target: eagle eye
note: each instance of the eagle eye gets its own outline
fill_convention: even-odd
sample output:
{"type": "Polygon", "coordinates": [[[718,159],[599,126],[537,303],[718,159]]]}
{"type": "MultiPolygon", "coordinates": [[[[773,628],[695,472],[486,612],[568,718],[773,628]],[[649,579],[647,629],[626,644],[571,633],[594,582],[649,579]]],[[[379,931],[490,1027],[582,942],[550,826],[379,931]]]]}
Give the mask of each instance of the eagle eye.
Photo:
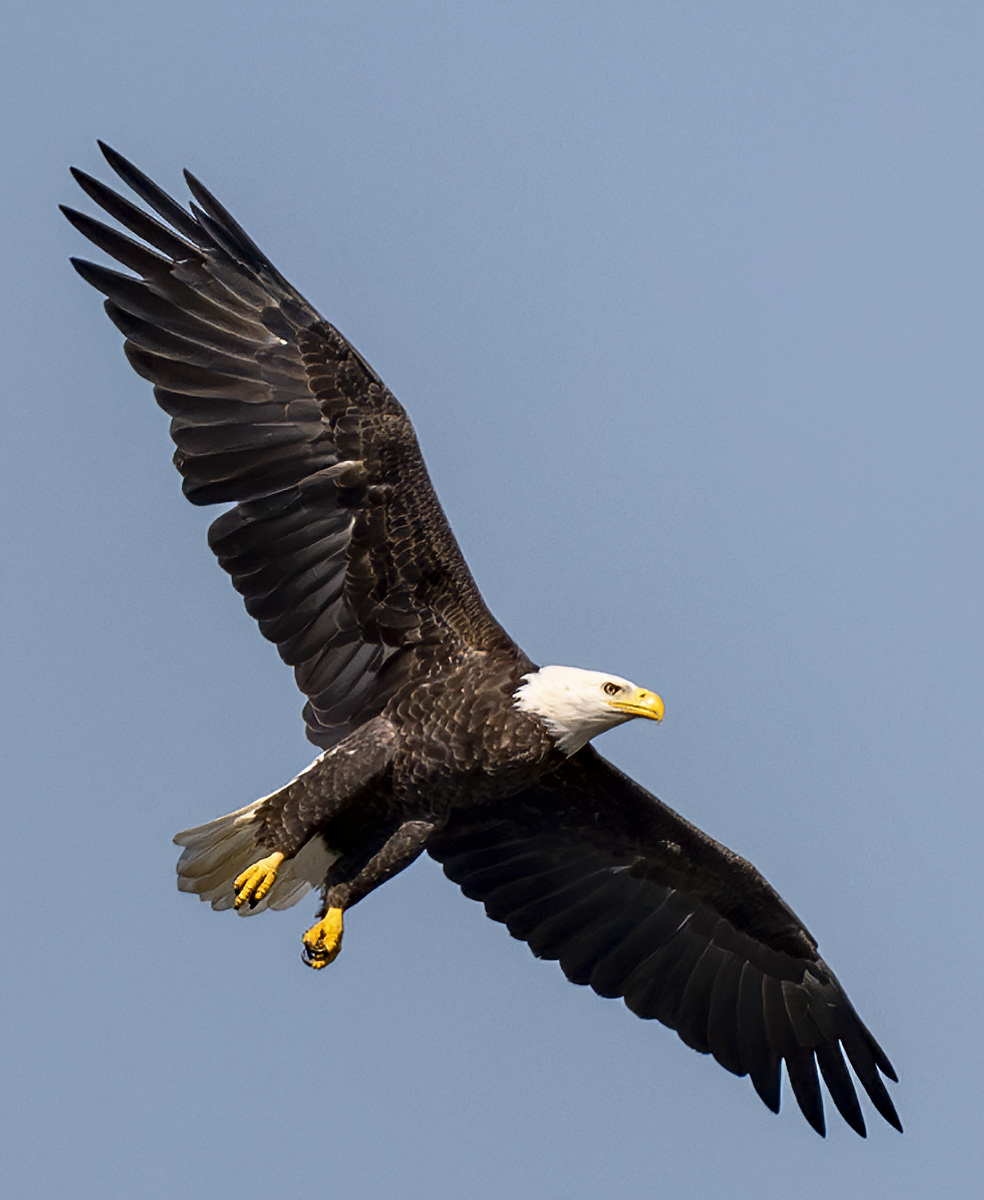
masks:
{"type": "Polygon", "coordinates": [[[613,696],[619,693],[621,689],[618,685],[612,682],[607,682],[603,684],[603,690],[608,696],[613,696]]]}

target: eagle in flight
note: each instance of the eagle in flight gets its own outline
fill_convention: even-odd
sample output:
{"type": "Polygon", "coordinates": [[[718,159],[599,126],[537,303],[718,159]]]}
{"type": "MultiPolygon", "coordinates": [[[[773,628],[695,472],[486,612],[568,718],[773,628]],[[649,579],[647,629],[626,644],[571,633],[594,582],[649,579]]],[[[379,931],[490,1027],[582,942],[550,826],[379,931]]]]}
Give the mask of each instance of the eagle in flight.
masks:
{"type": "Polygon", "coordinates": [[[902,1130],[882,1077],[898,1076],[796,915],[751,864],[701,832],[601,757],[589,743],[597,734],[637,717],[661,721],[664,704],[658,695],[616,675],[532,662],[487,610],[441,509],[406,412],[355,348],[293,288],[208,190],[186,171],[193,202],[185,210],[123,157],[100,143],[110,167],[145,205],[144,209],[78,169],[72,173],[84,192],[133,237],[73,209],[62,209],[74,226],[127,272],[73,259],[80,276],[106,296],[105,311],[124,336],[126,356],[169,416],[184,493],[195,505],[232,504],[210,527],[209,543],[266,638],[274,642],[307,699],[303,713],[308,737],[322,753],[280,791],[179,835],[178,888],[243,915],[292,906],[316,886],[323,896],[317,921],[303,936],[304,962],[322,969],[340,952],[344,912],[427,850],[456,884],[540,958],[557,960],[568,979],[673,1028],[685,1043],[750,1081],[769,1109],[779,1111],[782,1062],[804,1117],[819,1134],[826,1132],[818,1070],[842,1118],[863,1137],[865,1123],[847,1061],[882,1118],[902,1130]]]}

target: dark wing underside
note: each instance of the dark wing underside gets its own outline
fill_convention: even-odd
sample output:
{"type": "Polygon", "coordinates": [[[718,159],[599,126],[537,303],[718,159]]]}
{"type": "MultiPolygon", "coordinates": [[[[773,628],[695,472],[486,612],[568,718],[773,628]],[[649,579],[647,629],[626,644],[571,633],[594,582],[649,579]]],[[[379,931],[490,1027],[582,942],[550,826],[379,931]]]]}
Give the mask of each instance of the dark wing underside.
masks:
{"type": "Polygon", "coordinates": [[[455,811],[445,831],[427,847],[453,881],[542,958],[556,959],[571,982],[589,985],[603,997],[621,997],[637,1016],[659,1019],[698,1052],[711,1053],[729,1072],[748,1076],[770,1110],[780,1109],[780,1064],[784,1060],[794,1094],[807,1120],[822,1135],[825,1127],[817,1065],[838,1111],[862,1137],[866,1126],[842,1049],[878,1112],[898,1130],[902,1127],[879,1072],[895,1081],[894,1068],[855,1012],[837,979],[816,952],[816,944],[786,904],[750,864],[704,835],[587,747],[542,782],[503,803],[455,811]]]}
{"type": "Polygon", "coordinates": [[[186,172],[196,202],[186,211],[121,156],[102,146],[110,166],[161,221],[81,171],[72,171],[82,190],[140,241],[78,212],[62,208],[75,227],[134,275],[73,259],[81,276],[107,296],[107,314],[126,336],[125,351],[136,372],[153,382],[156,399],[169,416],[185,493],[194,504],[235,503],[210,528],[210,544],[266,637],[275,642],[309,700],[304,712],[310,739],[325,747],[380,711],[393,692],[428,659],[454,660],[462,648],[491,649],[512,645],[481,599],[432,488],[410,423],[403,409],[353,347],[294,290],[211,194],[186,172]]]}

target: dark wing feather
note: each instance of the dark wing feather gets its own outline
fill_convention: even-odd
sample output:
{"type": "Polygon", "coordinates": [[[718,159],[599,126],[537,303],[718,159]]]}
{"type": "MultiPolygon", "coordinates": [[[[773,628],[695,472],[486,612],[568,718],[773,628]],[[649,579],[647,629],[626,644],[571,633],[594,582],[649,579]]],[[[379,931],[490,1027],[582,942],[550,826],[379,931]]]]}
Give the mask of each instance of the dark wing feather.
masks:
{"type": "Polygon", "coordinates": [[[557,959],[570,981],[589,985],[602,996],[622,996],[632,1012],[668,1024],[692,1048],[712,1055],[731,1073],[750,1076],[758,1094],[774,1112],[780,1108],[780,1065],[784,1060],[793,1092],[808,1122],[822,1135],[825,1129],[817,1065],[839,1112],[860,1135],[866,1134],[860,1106],[841,1048],[879,1113],[898,1130],[902,1127],[880,1076],[897,1079],[890,1062],[858,1016],[836,978],[817,953],[816,942],[780,897],[749,863],[704,835],[587,747],[539,783],[505,802],[455,810],[445,830],[427,847],[451,879],[542,958],[557,959]]]}
{"type": "Polygon", "coordinates": [[[185,175],[195,201],[186,212],[132,164],[103,145],[108,163],[156,217],[79,170],[72,173],[87,195],[126,229],[128,235],[72,209],[62,210],[80,232],[134,275],[73,259],[81,276],[107,296],[106,312],[126,337],[125,351],[135,371],[155,385],[155,396],[170,418],[185,495],[196,504],[231,502],[236,506],[213,522],[208,541],[266,637],[275,642],[309,700],[304,712],[311,740],[326,747],[377,712],[426,657],[429,665],[455,659],[464,648],[499,649],[513,644],[486,610],[431,486],[410,422],[399,404],[357,352],[281,275],[229,214],[193,176],[185,175]]]}

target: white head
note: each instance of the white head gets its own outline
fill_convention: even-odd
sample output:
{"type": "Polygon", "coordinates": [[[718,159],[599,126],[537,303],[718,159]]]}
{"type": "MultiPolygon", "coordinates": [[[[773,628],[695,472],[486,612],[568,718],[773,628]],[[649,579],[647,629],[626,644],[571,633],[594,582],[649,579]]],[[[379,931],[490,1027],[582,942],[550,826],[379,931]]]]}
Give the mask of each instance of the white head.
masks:
{"type": "Polygon", "coordinates": [[[635,717],[646,717],[661,722],[664,711],[663,702],[659,696],[617,676],[576,668],[552,665],[523,676],[523,683],[514,694],[516,707],[539,716],[557,740],[557,747],[569,757],[595,736],[635,717]]]}

